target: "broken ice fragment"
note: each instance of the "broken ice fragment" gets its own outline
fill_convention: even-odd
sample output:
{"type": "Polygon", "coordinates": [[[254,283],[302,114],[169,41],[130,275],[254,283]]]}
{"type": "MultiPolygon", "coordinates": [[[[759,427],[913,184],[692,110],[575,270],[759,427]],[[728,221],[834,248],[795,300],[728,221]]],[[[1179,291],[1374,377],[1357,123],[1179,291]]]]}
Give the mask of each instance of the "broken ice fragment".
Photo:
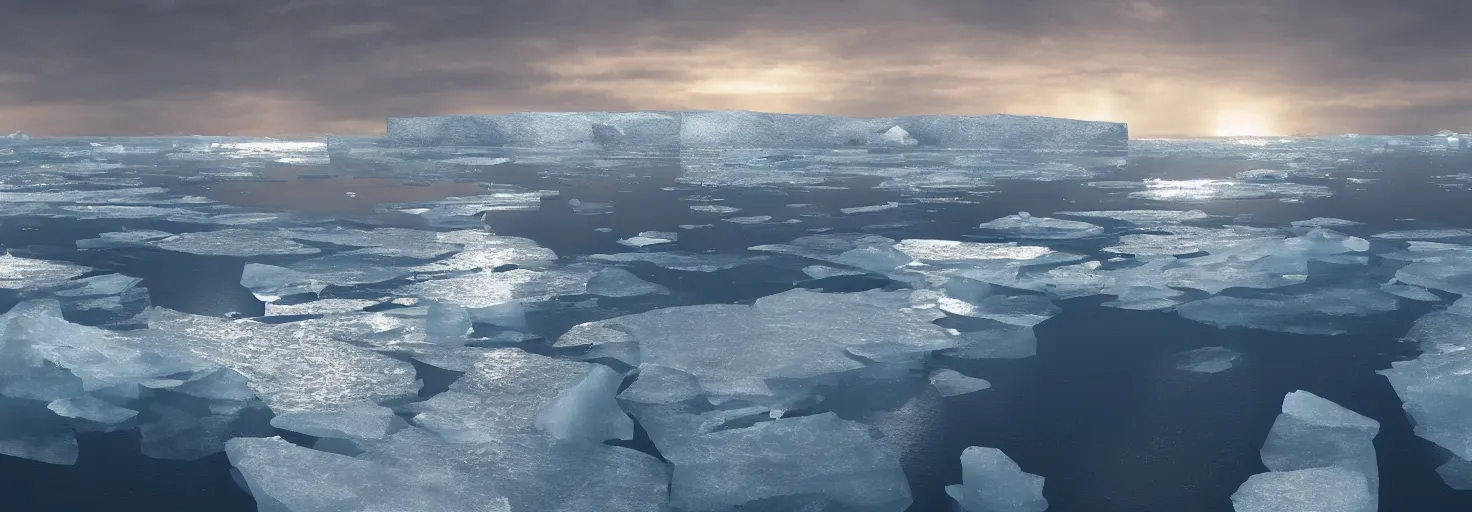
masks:
{"type": "Polygon", "coordinates": [[[53,286],[91,271],[88,267],[67,263],[17,257],[7,253],[0,255],[0,289],[21,290],[53,286]]]}
{"type": "Polygon", "coordinates": [[[670,488],[670,506],[677,510],[741,510],[753,503],[760,503],[772,510],[791,510],[795,503],[808,503],[815,499],[827,503],[830,509],[851,512],[902,512],[912,503],[909,485],[900,465],[898,452],[882,441],[873,439],[867,428],[857,423],[840,419],[832,413],[782,419],[745,428],[719,431],[681,440],[678,444],[659,447],[674,467],[670,488]]]}
{"type": "Polygon", "coordinates": [[[1336,218],[1316,217],[1311,219],[1300,221],[1294,221],[1290,224],[1295,227],[1320,228],[1337,228],[1358,226],[1364,223],[1336,218]]]}
{"type": "Polygon", "coordinates": [[[696,205],[688,207],[690,210],[698,212],[724,214],[735,213],[741,211],[741,208],[719,205],[696,205]]]}
{"type": "Polygon", "coordinates": [[[871,213],[898,208],[900,203],[894,202],[889,202],[884,204],[878,205],[845,208],[841,208],[840,211],[845,214],[850,214],[871,213]]]}
{"type": "Polygon", "coordinates": [[[1120,221],[1140,226],[1151,226],[1177,224],[1186,222],[1203,220],[1209,217],[1206,213],[1200,210],[1123,210],[1121,211],[1075,211],[1055,212],[1054,215],[1062,216],[1104,219],[1120,221]]]}
{"type": "Polygon", "coordinates": [[[310,411],[290,412],[278,415],[271,420],[271,425],[280,429],[304,434],[320,438],[328,438],[354,440],[371,440],[382,439],[391,433],[397,423],[402,421],[390,409],[376,404],[364,402],[362,403],[337,405],[310,411]]]}
{"type": "Polygon", "coordinates": [[[46,402],[13,399],[0,396],[0,455],[10,456],[58,465],[71,465],[76,463],[79,453],[78,445],[72,429],[65,419],[48,410],[46,402]]]}
{"type": "Polygon", "coordinates": [[[1368,484],[1364,476],[1354,471],[1340,467],[1321,467],[1281,472],[1276,471],[1252,475],[1230,496],[1235,512],[1300,512],[1311,511],[1334,512],[1375,512],[1379,506],[1372,498],[1368,484]]]}
{"type": "Polygon", "coordinates": [[[1311,292],[1303,295],[1275,296],[1268,298],[1245,298],[1218,296],[1184,304],[1177,308],[1177,312],[1184,318],[1220,327],[1245,327],[1264,330],[1302,334],[1340,334],[1344,332],[1336,323],[1337,317],[1365,316],[1397,310],[1398,303],[1395,297],[1376,290],[1331,288],[1311,292]]]}
{"type": "Polygon", "coordinates": [[[1431,240],[1453,238],[1472,237],[1472,229],[1427,229],[1423,230],[1402,230],[1386,232],[1373,235],[1373,238],[1391,240],[1431,240]]]}
{"type": "Polygon", "coordinates": [[[805,274],[814,279],[825,279],[831,277],[854,275],[862,275],[864,272],[858,271],[841,269],[822,265],[813,265],[802,268],[802,270],[805,274]]]}
{"type": "Polygon", "coordinates": [[[1181,370],[1198,373],[1218,373],[1232,368],[1236,362],[1241,359],[1241,354],[1222,347],[1205,347],[1178,354],[1176,368],[1181,370]]]}
{"type": "Polygon", "coordinates": [[[571,437],[612,433],[628,440],[632,435],[632,422],[616,406],[610,407],[622,378],[615,379],[593,364],[558,360],[514,348],[485,350],[472,369],[451,385],[448,391],[411,406],[411,410],[419,413],[414,419],[415,423],[447,439],[457,442],[486,442],[504,433],[543,431],[571,437]]]}
{"type": "Polygon", "coordinates": [[[328,285],[314,279],[308,274],[285,268],[255,263],[247,263],[243,270],[240,284],[250,290],[257,299],[267,303],[274,302],[288,296],[303,294],[320,294],[328,285]]]}
{"type": "Polygon", "coordinates": [[[750,216],[746,217],[733,217],[722,219],[724,221],[739,224],[760,224],[771,220],[772,216],[750,216]]]}
{"type": "Polygon", "coordinates": [[[251,257],[287,255],[302,255],[317,254],[321,250],[298,243],[285,236],[283,232],[231,228],[213,231],[184,233],[157,240],[146,242],[146,244],[163,250],[205,256],[251,257]]]}
{"type": "Polygon", "coordinates": [[[1262,462],[1271,471],[1282,472],[1313,468],[1335,466],[1358,472],[1365,480],[1373,504],[1378,493],[1378,469],[1373,441],[1379,430],[1379,423],[1306,391],[1296,391],[1285,396],[1282,409],[1261,449],[1262,462]]]}
{"type": "Polygon", "coordinates": [[[678,234],[671,232],[645,231],[633,237],[618,240],[618,244],[633,247],[643,247],[653,245],[665,244],[674,242],[678,240],[678,234]]]}
{"type": "Polygon", "coordinates": [[[1045,482],[1044,477],[1024,472],[1019,465],[998,449],[974,446],[964,449],[960,458],[962,467],[962,484],[946,486],[945,491],[964,512],[1044,512],[1049,504],[1042,493],[1045,482]]]}
{"type": "Polygon", "coordinates": [[[428,512],[446,510],[489,512],[512,512],[506,498],[469,484],[468,480],[452,472],[421,472],[392,468],[380,463],[311,449],[295,445],[277,438],[237,438],[226,443],[226,452],[232,465],[238,470],[261,510],[301,512],[334,512],[350,510],[368,512],[428,512]]]}
{"type": "Polygon", "coordinates": [[[953,370],[941,369],[932,373],[929,378],[932,386],[936,388],[943,397],[957,396],[991,388],[991,383],[983,379],[969,377],[953,370]]]}
{"type": "Polygon", "coordinates": [[[1034,217],[1026,212],[1003,217],[981,224],[978,228],[1006,234],[1013,237],[1031,239],[1072,239],[1093,237],[1103,234],[1103,228],[1089,223],[1044,217],[1034,217]]]}
{"type": "Polygon", "coordinates": [[[82,395],[82,396],[52,401],[46,407],[61,417],[81,419],[108,425],[118,424],[138,416],[138,411],[115,406],[90,395],[82,395]]]}
{"type": "Polygon", "coordinates": [[[605,297],[627,297],[657,294],[670,294],[669,288],[643,280],[626,270],[618,268],[606,268],[593,275],[587,283],[587,293],[605,297]]]}
{"type": "Polygon", "coordinates": [[[565,390],[545,406],[535,420],[537,427],[562,440],[579,440],[591,442],[633,439],[634,429],[632,420],[621,410],[614,397],[623,381],[623,376],[605,365],[594,365],[580,382],[565,390]]]}

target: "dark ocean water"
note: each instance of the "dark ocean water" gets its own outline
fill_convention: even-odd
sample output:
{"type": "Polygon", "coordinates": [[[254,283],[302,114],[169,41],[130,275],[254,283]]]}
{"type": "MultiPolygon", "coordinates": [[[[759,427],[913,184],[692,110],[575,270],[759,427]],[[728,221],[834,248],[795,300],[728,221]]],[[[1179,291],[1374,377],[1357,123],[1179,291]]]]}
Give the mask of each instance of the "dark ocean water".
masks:
{"type": "MultiPolygon", "coordinates": [[[[1229,497],[1248,476],[1265,471],[1257,454],[1287,392],[1304,389],[1381,422],[1377,449],[1382,511],[1457,512],[1472,510],[1472,492],[1450,490],[1433,471],[1446,458],[1434,445],[1415,437],[1393,389],[1375,371],[1416,355],[1416,347],[1397,342],[1414,320],[1434,306],[1416,303],[1359,322],[1348,336],[1304,336],[1198,324],[1168,312],[1131,311],[1098,306],[1102,298],[1064,300],[1063,313],[1037,326],[1038,354],[1028,359],[971,361],[940,358],[938,364],[990,380],[991,390],[943,399],[930,388],[880,390],[894,406],[882,412],[832,405],[841,414],[872,421],[904,447],[903,461],[916,497],[912,512],[950,511],[943,486],[960,482],[959,453],[969,445],[1000,448],[1028,472],[1046,477],[1045,495],[1053,512],[1230,512],[1229,497]],[[1238,367],[1215,375],[1175,370],[1176,353],[1218,345],[1244,354],[1238,367]]],[[[860,177],[831,181],[848,189],[786,188],[695,190],[678,184],[679,166],[651,164],[625,174],[571,180],[548,176],[534,166],[503,166],[476,178],[561,193],[536,211],[491,212],[485,220],[497,234],[528,237],[564,257],[629,251],[614,241],[641,231],[679,231],[679,251],[741,253],[749,246],[789,241],[818,226],[902,238],[972,239],[976,224],[1023,210],[1041,216],[1057,211],[1143,208],[1196,209],[1269,227],[1318,216],[1364,221],[1366,233],[1404,227],[1472,227],[1472,192],[1437,186],[1434,177],[1472,170],[1467,154],[1406,152],[1369,155],[1354,165],[1372,170],[1377,181],[1365,186],[1324,179],[1333,196],[1294,202],[1265,199],[1146,205],[1077,180],[1007,182],[971,203],[925,204],[870,214],[802,217],[793,203],[808,203],[824,211],[903,200],[901,193],[870,188],[880,180],[860,177]],[[705,193],[725,199],[720,204],[743,208],[741,214],[803,219],[804,223],[740,225],[690,211],[688,195],[705,193]],[[615,203],[611,215],[578,215],[566,199],[615,203]],[[679,224],[709,224],[710,228],[681,231],[679,224]]],[[[81,458],[75,466],[57,466],[0,456],[0,511],[254,511],[253,500],[233,482],[223,453],[188,462],[149,459],[139,454],[137,433],[81,434],[81,458]]],[[[142,250],[77,252],[73,241],[124,228],[182,232],[203,227],[148,220],[79,220],[9,217],[0,222],[0,244],[20,255],[66,260],[142,278],[154,304],[191,313],[260,315],[263,307],[238,281],[245,261],[142,250]]],[[[715,272],[681,272],[641,264],[630,268],[636,275],[672,289],[670,297],[634,298],[620,305],[629,312],[683,304],[743,302],[800,286],[847,291],[892,285],[883,279],[850,277],[810,282],[791,261],[777,261],[715,272]]],[[[365,215],[364,202],[419,201],[463,193],[454,183],[425,187],[379,183],[364,201],[341,200],[344,190],[363,190],[366,183],[353,178],[291,179],[285,181],[177,185],[181,190],[252,207],[289,209],[330,216],[365,215]]],[[[1127,181],[1170,175],[1173,179],[1226,177],[1261,165],[1243,159],[1137,155],[1102,179],[1127,181]]],[[[613,316],[603,311],[592,318],[550,315],[533,319],[533,327],[549,340],[577,322],[613,316]]]]}

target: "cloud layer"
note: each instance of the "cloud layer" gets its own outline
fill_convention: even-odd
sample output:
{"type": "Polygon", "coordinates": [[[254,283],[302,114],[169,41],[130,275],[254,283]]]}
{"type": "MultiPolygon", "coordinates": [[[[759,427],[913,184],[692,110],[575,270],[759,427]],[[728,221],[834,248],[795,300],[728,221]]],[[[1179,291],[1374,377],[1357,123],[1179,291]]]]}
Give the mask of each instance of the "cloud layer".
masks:
{"type": "Polygon", "coordinates": [[[386,116],[545,110],[604,110],[722,108],[849,115],[1016,113],[1127,121],[1135,136],[1210,135],[1221,129],[1293,133],[1426,133],[1445,128],[1472,129],[1472,3],[1448,0],[999,0],[983,2],[968,0],[492,0],[51,0],[0,3],[0,128],[50,135],[134,135],[190,133],[272,135],[379,132],[386,116]]]}

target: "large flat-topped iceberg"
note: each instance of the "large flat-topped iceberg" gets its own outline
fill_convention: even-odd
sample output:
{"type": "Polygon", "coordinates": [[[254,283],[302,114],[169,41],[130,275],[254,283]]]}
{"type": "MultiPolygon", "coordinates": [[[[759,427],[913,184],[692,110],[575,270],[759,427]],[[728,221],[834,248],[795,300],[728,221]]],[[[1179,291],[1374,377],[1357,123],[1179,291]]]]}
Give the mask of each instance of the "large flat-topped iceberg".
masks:
{"type": "Polygon", "coordinates": [[[530,112],[509,114],[390,118],[387,122],[387,138],[396,144],[415,146],[449,145],[607,149],[630,148],[724,148],[921,147],[952,149],[1070,149],[1125,150],[1128,132],[1126,124],[1034,116],[1003,115],[969,116],[934,115],[880,118],[856,118],[799,114],[784,114],[743,111],[666,111],[662,112],[530,112]]]}

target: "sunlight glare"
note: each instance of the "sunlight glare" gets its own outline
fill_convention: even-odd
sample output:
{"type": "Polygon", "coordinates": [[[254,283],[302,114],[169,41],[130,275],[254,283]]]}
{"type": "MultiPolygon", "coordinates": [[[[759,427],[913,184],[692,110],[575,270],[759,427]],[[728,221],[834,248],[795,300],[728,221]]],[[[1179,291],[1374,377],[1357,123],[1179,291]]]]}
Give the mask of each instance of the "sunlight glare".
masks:
{"type": "Polygon", "coordinates": [[[1253,112],[1238,110],[1227,110],[1218,113],[1215,131],[1215,135],[1225,137],[1256,136],[1269,135],[1269,129],[1267,121],[1264,116],[1253,112]]]}

